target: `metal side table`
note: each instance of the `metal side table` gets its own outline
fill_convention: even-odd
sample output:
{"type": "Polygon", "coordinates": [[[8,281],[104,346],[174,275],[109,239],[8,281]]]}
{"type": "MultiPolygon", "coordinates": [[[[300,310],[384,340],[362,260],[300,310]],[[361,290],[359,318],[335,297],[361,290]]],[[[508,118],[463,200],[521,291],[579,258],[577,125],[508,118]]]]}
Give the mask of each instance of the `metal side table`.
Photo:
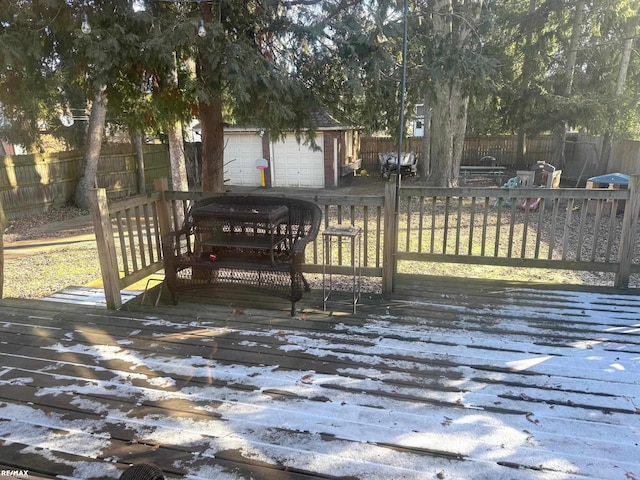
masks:
{"type": "Polygon", "coordinates": [[[340,225],[330,226],[323,232],[323,265],[322,269],[323,285],[323,310],[327,309],[327,302],[330,297],[333,289],[332,249],[335,243],[340,250],[343,244],[349,244],[351,249],[351,263],[352,269],[351,273],[352,281],[352,299],[353,313],[356,313],[356,306],[360,299],[361,291],[361,280],[362,276],[361,265],[361,254],[362,246],[361,229],[359,226],[338,224],[340,225]]]}

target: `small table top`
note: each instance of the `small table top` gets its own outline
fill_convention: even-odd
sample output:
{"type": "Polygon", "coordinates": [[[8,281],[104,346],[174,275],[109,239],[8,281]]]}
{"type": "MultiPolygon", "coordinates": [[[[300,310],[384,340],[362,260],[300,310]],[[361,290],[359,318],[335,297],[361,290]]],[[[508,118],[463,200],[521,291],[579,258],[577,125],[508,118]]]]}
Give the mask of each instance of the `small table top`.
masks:
{"type": "Polygon", "coordinates": [[[284,205],[240,205],[211,203],[194,209],[191,215],[196,219],[205,217],[210,218],[212,217],[223,220],[236,220],[244,222],[266,223],[273,224],[288,216],[288,208],[284,205]]]}
{"type": "Polygon", "coordinates": [[[361,233],[361,227],[353,225],[346,225],[340,224],[327,227],[323,233],[324,236],[345,236],[354,237],[361,233]]]}

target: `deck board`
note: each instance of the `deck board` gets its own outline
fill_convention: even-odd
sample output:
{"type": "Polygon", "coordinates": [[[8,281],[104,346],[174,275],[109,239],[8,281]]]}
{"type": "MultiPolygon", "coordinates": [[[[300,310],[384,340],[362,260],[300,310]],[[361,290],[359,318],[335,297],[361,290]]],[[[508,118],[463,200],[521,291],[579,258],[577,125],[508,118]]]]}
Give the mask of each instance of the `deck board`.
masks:
{"type": "Polygon", "coordinates": [[[117,312],[84,305],[10,299],[0,301],[2,333],[0,356],[0,465],[48,478],[115,479],[129,463],[151,461],[162,467],[168,478],[361,479],[529,479],[640,478],[640,338],[640,298],[635,291],[553,289],[512,283],[430,281],[403,277],[400,294],[367,296],[355,315],[337,308],[323,313],[318,291],[305,296],[297,316],[290,318],[288,302],[256,297],[199,294],[183,297],[178,305],[141,306],[138,298],[117,312]]]}
{"type": "MultiPolygon", "coordinates": [[[[74,286],[66,288],[47,297],[43,300],[54,302],[73,303],[83,305],[89,305],[106,307],[106,299],[104,289],[81,286],[74,286]]],[[[141,292],[130,290],[121,290],[122,301],[125,302],[129,301],[141,294],[141,292]]]]}

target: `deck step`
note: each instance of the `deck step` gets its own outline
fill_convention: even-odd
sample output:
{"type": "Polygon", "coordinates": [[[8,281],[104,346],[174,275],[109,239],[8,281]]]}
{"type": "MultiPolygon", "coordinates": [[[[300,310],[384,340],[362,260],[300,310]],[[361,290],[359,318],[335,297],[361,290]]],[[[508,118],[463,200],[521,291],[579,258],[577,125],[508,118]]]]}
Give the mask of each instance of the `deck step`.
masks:
{"type": "MultiPolygon", "coordinates": [[[[69,286],[47,297],[42,300],[53,302],[59,302],[84,305],[98,306],[102,306],[106,307],[106,298],[103,288],[80,286],[69,286]]],[[[142,294],[142,291],[132,290],[122,290],[121,293],[123,303],[133,299],[142,294]]]]}

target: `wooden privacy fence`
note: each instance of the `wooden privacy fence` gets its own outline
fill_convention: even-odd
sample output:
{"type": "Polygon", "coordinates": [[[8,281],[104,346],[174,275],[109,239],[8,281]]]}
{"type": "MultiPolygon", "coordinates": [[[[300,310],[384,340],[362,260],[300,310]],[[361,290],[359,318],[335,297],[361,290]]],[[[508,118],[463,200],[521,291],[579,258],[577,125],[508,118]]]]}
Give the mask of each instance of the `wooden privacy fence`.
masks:
{"type": "MultiPolygon", "coordinates": [[[[391,138],[385,137],[362,137],[360,141],[360,157],[362,161],[361,167],[371,172],[380,172],[381,167],[378,156],[379,153],[392,152],[397,152],[397,142],[391,138]]],[[[419,155],[422,149],[422,137],[414,137],[403,140],[403,152],[413,152],[419,155]]]]}
{"type": "MultiPolygon", "coordinates": [[[[499,165],[517,167],[517,148],[518,142],[516,136],[494,136],[486,137],[466,137],[463,146],[462,165],[478,165],[481,158],[487,155],[495,157],[499,165]]],[[[387,137],[363,137],[360,142],[360,156],[362,160],[362,167],[371,172],[375,172],[380,170],[378,155],[380,153],[397,151],[397,141],[387,137]]],[[[521,168],[525,168],[529,165],[533,165],[538,161],[546,162],[550,160],[552,148],[552,137],[548,136],[527,137],[525,141],[525,156],[521,168]]],[[[422,149],[422,137],[410,137],[403,142],[403,150],[421,155],[422,149]]]]}
{"type": "MultiPolygon", "coordinates": [[[[81,174],[83,151],[74,151],[53,154],[12,156],[0,157],[0,200],[4,206],[7,217],[11,219],[23,214],[41,213],[51,207],[64,205],[73,198],[77,182],[81,174]]],[[[103,147],[98,165],[96,180],[98,187],[106,189],[109,199],[138,194],[136,153],[131,145],[103,147]]],[[[169,176],[169,157],[166,145],[147,145],[144,150],[145,176],[148,186],[153,186],[153,178],[169,176]]]]}
{"type": "MultiPolygon", "coordinates": [[[[383,291],[392,291],[396,272],[420,272],[420,266],[432,262],[606,272],[615,273],[615,287],[627,287],[631,274],[640,274],[640,244],[638,232],[638,217],[640,213],[640,176],[633,175],[627,190],[596,189],[486,188],[430,188],[412,187],[395,189],[394,183],[387,183],[384,196],[298,195],[322,205],[325,225],[344,223],[361,226],[363,233],[363,276],[382,277],[383,291]]],[[[200,192],[176,192],[167,190],[167,179],[156,179],[156,192],[109,207],[104,189],[95,192],[93,213],[108,308],[117,308],[122,304],[119,290],[162,268],[161,234],[180,228],[186,209],[192,201],[213,196],[200,192]]],[[[322,271],[322,241],[320,236],[308,250],[304,271],[317,273],[322,271]]],[[[350,274],[354,259],[349,249],[331,254],[339,265],[336,273],[350,274]]]]}

